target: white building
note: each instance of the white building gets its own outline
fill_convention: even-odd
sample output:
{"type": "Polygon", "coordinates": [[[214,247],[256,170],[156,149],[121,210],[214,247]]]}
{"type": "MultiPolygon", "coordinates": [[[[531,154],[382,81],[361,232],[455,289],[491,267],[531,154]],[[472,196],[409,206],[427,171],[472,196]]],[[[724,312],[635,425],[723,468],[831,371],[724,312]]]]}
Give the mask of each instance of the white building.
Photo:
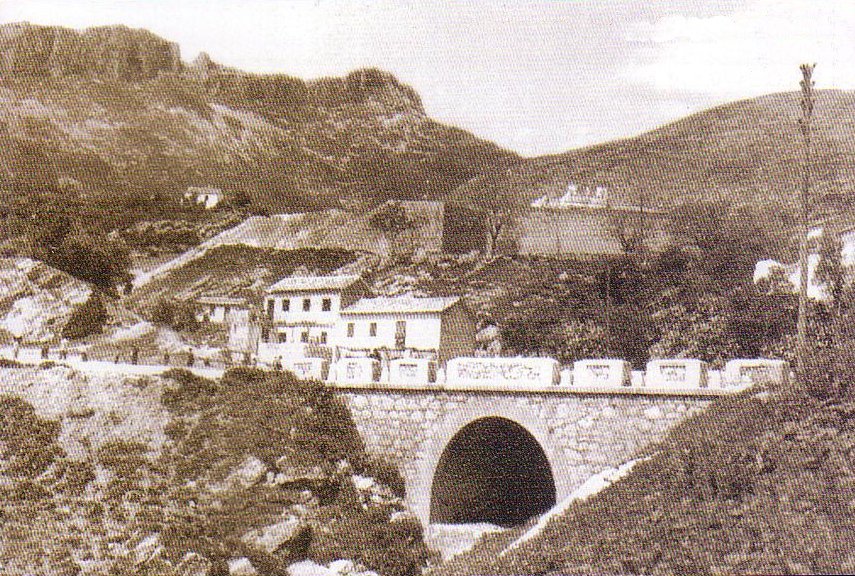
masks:
{"type": "Polygon", "coordinates": [[[341,310],[341,321],[336,338],[336,343],[342,354],[384,351],[391,357],[400,357],[411,355],[435,357],[441,364],[454,357],[470,355],[474,352],[476,327],[473,318],[459,298],[378,297],[362,299],[341,310]]]}
{"type": "Polygon", "coordinates": [[[332,349],[334,333],[341,320],[340,311],[366,294],[367,288],[358,276],[314,276],[310,277],[290,277],[282,279],[268,288],[264,303],[264,322],[260,333],[259,358],[263,361],[270,361],[280,357],[308,356],[307,349],[310,345],[332,349]]]}
{"type": "MultiPolygon", "coordinates": [[[[809,230],[808,235],[809,244],[808,267],[808,297],[820,301],[828,300],[830,296],[825,285],[817,279],[815,273],[820,261],[819,247],[823,237],[827,232],[825,226],[818,226],[809,230]]],[[[835,234],[839,237],[841,244],[841,262],[844,273],[844,280],[848,283],[852,282],[855,269],[855,226],[847,224],[830,225],[828,232],[835,234]]],[[[791,264],[786,264],[773,260],[761,260],[756,263],[753,276],[754,283],[771,278],[774,270],[781,270],[784,277],[791,287],[792,292],[797,293],[799,289],[801,270],[798,262],[791,264]]]]}
{"type": "Polygon", "coordinates": [[[234,353],[255,355],[257,351],[260,334],[260,329],[256,317],[256,311],[253,309],[241,308],[242,309],[233,310],[229,319],[228,349],[234,353]]]}
{"type": "Polygon", "coordinates": [[[184,194],[184,199],[186,203],[199,205],[207,209],[215,208],[223,199],[223,194],[221,189],[213,187],[189,187],[184,194]]]}
{"type": "Polygon", "coordinates": [[[247,301],[243,298],[237,298],[221,296],[204,296],[196,299],[195,314],[196,320],[203,323],[224,324],[230,323],[234,314],[240,310],[247,310],[247,301]]]}

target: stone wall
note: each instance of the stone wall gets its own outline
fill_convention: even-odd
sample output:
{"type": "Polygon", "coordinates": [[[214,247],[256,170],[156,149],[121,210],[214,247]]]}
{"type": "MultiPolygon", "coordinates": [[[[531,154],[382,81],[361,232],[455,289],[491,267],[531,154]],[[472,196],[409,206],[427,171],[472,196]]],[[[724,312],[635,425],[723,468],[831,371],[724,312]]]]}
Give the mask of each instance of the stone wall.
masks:
{"type": "Polygon", "coordinates": [[[558,502],[567,496],[592,474],[627,461],[646,446],[663,438],[669,429],[684,419],[705,409],[713,400],[707,397],[598,394],[544,394],[530,393],[368,389],[356,390],[338,391],[350,408],[355,422],[370,452],[384,457],[398,465],[406,480],[408,505],[426,525],[430,515],[431,485],[436,466],[447,444],[464,426],[480,418],[497,417],[508,419],[522,426],[538,441],[550,463],[555,482],[558,502]]]}

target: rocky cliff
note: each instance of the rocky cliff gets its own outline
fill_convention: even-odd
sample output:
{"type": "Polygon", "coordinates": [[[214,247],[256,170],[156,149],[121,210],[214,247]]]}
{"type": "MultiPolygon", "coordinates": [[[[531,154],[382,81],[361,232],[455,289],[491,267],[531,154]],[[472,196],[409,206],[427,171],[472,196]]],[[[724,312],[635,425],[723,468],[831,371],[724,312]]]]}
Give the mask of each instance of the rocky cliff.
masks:
{"type": "Polygon", "coordinates": [[[26,76],[54,76],[85,75],[107,79],[136,80],[155,77],[162,72],[181,72],[182,66],[178,45],[161,39],[147,31],[131,29],[124,26],[111,26],[91,28],[81,32],[64,28],[39,26],[23,22],[0,26],[0,73],[5,75],[26,76]]]}
{"type": "Polygon", "coordinates": [[[156,216],[167,218],[188,186],[220,187],[225,194],[246,193],[256,209],[279,212],[332,207],[359,208],[387,199],[442,199],[460,184],[487,169],[519,160],[516,155],[463,131],[437,123],[427,116],[417,93],[386,72],[373,69],[355,71],[344,77],[307,81],[285,74],[256,75],[222,66],[203,54],[185,66],[175,45],[148,32],[119,26],[78,31],[21,24],[0,25],[0,187],[17,193],[60,188],[90,208],[97,217],[113,213],[110,227],[156,216]]]}

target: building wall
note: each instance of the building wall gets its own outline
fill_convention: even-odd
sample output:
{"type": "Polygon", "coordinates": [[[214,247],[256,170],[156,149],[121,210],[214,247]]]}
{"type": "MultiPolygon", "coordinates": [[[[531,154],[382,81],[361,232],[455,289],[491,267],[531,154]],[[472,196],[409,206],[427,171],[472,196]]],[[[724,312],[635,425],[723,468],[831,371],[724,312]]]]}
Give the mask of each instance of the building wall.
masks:
{"type": "Polygon", "coordinates": [[[246,312],[246,310],[236,306],[228,306],[228,312],[225,305],[202,304],[197,306],[196,319],[200,322],[206,321],[212,323],[219,324],[223,324],[234,321],[236,315],[239,311],[246,312]]]}
{"type": "Polygon", "coordinates": [[[285,323],[289,324],[300,323],[312,323],[328,325],[333,325],[339,321],[342,302],[340,293],[329,291],[324,292],[299,292],[268,295],[265,300],[264,313],[267,317],[269,300],[274,302],[274,314],[272,319],[273,323],[285,323]],[[322,303],[325,298],[330,298],[331,309],[327,312],[322,311],[322,303]],[[303,311],[303,299],[308,299],[310,303],[309,311],[303,311]],[[282,304],[285,299],[291,303],[288,311],[282,310],[282,304]]]}
{"type": "Polygon", "coordinates": [[[616,255],[622,253],[622,247],[613,230],[616,220],[623,218],[626,226],[638,228],[644,226],[648,236],[648,248],[655,249],[664,244],[664,215],[648,213],[643,216],[637,213],[622,213],[603,209],[581,208],[550,209],[542,208],[532,208],[519,217],[518,232],[518,252],[524,255],[616,255]]]}
{"type": "Polygon", "coordinates": [[[258,325],[254,322],[250,322],[250,314],[248,310],[235,310],[232,315],[229,325],[229,333],[228,348],[234,351],[255,353],[257,350],[258,340],[260,335],[258,325]]]}
{"type": "Polygon", "coordinates": [[[442,364],[453,358],[463,356],[473,356],[476,342],[476,326],[473,318],[462,303],[462,301],[445,310],[442,316],[440,350],[438,360],[442,364]]]}
{"type": "Polygon", "coordinates": [[[336,343],[344,348],[366,350],[370,350],[382,348],[397,349],[395,337],[397,321],[401,320],[406,322],[406,335],[404,347],[422,350],[437,350],[440,346],[440,338],[442,322],[441,317],[438,313],[433,315],[424,314],[414,315],[368,314],[344,314],[337,331],[337,339],[336,343]],[[354,326],[354,337],[347,337],[347,327],[352,322],[354,326]],[[375,337],[370,336],[370,326],[373,322],[377,324],[377,333],[375,337]]]}
{"type": "Polygon", "coordinates": [[[557,491],[557,500],[561,501],[593,474],[631,460],[648,444],[662,440],[669,430],[684,419],[705,409],[713,401],[708,398],[676,396],[635,396],[600,394],[544,394],[476,391],[468,392],[365,390],[346,390],[338,389],[337,393],[350,408],[355,423],[369,451],[398,465],[405,479],[408,505],[426,525],[429,521],[431,488],[435,470],[443,451],[453,436],[467,424],[484,417],[506,418],[524,427],[538,442],[549,460],[557,491]]]}

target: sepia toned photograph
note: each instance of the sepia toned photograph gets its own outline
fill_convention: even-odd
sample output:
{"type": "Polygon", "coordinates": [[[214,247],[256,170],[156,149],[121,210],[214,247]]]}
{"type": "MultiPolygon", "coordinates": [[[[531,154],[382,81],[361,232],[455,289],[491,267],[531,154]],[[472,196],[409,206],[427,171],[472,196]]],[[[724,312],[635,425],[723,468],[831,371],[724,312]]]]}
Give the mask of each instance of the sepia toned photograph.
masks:
{"type": "Polygon", "coordinates": [[[699,576],[855,573],[855,4],[840,0],[0,0],[0,575],[18,576],[699,576]]]}

